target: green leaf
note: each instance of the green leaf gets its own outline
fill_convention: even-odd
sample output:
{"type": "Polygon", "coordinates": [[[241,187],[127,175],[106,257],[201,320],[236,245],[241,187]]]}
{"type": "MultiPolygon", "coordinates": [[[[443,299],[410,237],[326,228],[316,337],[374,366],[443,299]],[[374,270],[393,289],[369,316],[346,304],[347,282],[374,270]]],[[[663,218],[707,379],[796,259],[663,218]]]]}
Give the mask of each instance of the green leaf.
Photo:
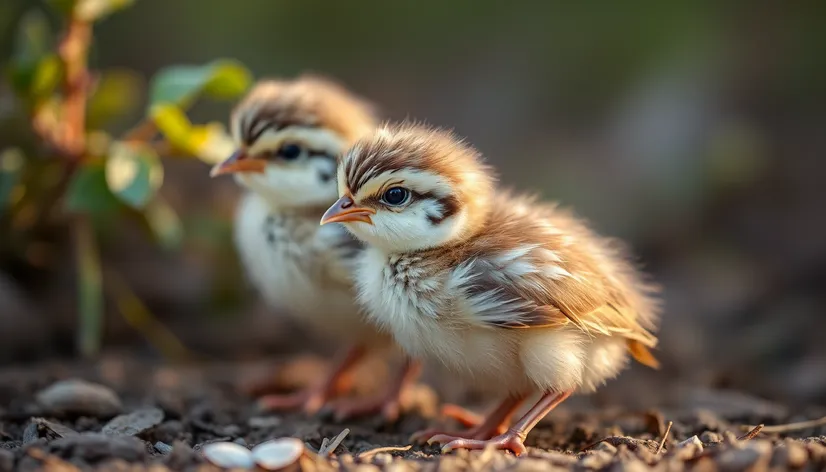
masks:
{"type": "Polygon", "coordinates": [[[141,77],[137,74],[128,70],[111,70],[103,73],[91,95],[87,111],[87,126],[91,128],[100,128],[107,124],[110,120],[124,116],[137,109],[140,102],[140,95],[143,85],[141,77]]]}
{"type": "Polygon", "coordinates": [[[163,179],[163,167],[159,157],[151,147],[143,144],[114,143],[110,150],[111,154],[106,162],[105,176],[109,190],[128,205],[137,209],[143,208],[155,193],[162,183],[163,179]]]}
{"type": "Polygon", "coordinates": [[[252,82],[252,76],[249,70],[239,63],[234,61],[225,61],[217,61],[212,64],[212,73],[211,77],[204,87],[204,93],[208,96],[215,99],[228,100],[234,99],[240,96],[248,89],[252,82]]]}
{"type": "Polygon", "coordinates": [[[19,24],[15,44],[14,52],[9,72],[11,82],[15,90],[19,93],[35,99],[44,97],[52,92],[60,80],[62,73],[62,63],[52,51],[53,40],[49,24],[42,12],[38,10],[34,10],[24,15],[19,24]]]}
{"type": "Polygon", "coordinates": [[[227,158],[235,150],[235,145],[222,124],[218,123],[210,123],[206,125],[192,125],[182,110],[176,106],[168,104],[154,105],[150,112],[150,117],[158,129],[175,149],[183,153],[197,157],[208,164],[214,164],[227,158]]]}
{"type": "Polygon", "coordinates": [[[194,149],[190,143],[190,136],[192,132],[192,125],[187,117],[184,113],[177,105],[165,104],[154,105],[150,110],[150,118],[155,124],[158,129],[165,137],[173,147],[180,150],[194,155],[194,149]]]}
{"type": "Polygon", "coordinates": [[[14,189],[17,184],[25,162],[25,157],[20,149],[15,148],[11,148],[3,151],[0,155],[0,215],[11,199],[14,189]]]}
{"type": "Polygon", "coordinates": [[[222,124],[218,123],[211,123],[206,125],[198,126],[193,127],[190,139],[191,146],[194,148],[194,155],[204,162],[213,165],[223,161],[229,157],[236,149],[236,145],[222,124]]]}
{"type": "Polygon", "coordinates": [[[119,201],[112,193],[107,185],[105,168],[102,163],[92,163],[78,169],[71,181],[67,190],[66,205],[70,211],[90,214],[94,216],[105,216],[117,210],[119,206],[119,201]]]}
{"type": "Polygon", "coordinates": [[[101,341],[103,316],[103,304],[102,273],[98,249],[93,229],[89,221],[79,216],[75,221],[74,227],[75,233],[75,245],[79,280],[78,293],[79,324],[78,329],[78,350],[86,357],[91,357],[98,353],[101,341]]]}
{"type": "Polygon", "coordinates": [[[133,4],[135,0],[75,0],[73,13],[76,18],[86,21],[96,21],[119,10],[123,9],[133,4]]]}
{"type": "Polygon", "coordinates": [[[160,244],[166,249],[171,250],[179,248],[183,241],[184,231],[183,226],[177,214],[171,206],[163,198],[157,197],[149,202],[144,211],[143,215],[148,226],[151,231],[160,244]]]}
{"type": "Polygon", "coordinates": [[[219,60],[202,66],[174,66],[162,70],[153,77],[150,87],[150,105],[165,103],[176,104],[183,108],[188,107],[199,94],[203,93],[213,98],[220,99],[231,99],[243,94],[252,82],[252,75],[246,68],[236,61],[226,60],[219,60]]]}
{"type": "Polygon", "coordinates": [[[57,55],[52,54],[45,57],[36,64],[29,90],[29,95],[36,99],[46,98],[54,91],[61,80],[63,75],[63,64],[57,55]]]}

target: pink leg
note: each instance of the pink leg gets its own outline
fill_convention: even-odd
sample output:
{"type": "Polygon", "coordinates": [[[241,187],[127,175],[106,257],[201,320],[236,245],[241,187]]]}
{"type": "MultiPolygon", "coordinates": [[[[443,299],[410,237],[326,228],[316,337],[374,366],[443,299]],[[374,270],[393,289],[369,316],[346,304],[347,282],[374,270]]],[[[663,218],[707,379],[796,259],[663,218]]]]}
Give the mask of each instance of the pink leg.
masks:
{"type": "Polygon", "coordinates": [[[415,360],[406,359],[404,364],[385,392],[377,397],[365,399],[344,399],[337,401],[331,406],[335,413],[335,417],[338,421],[360,416],[366,416],[380,413],[389,422],[396,421],[400,413],[400,398],[405,388],[415,381],[421,371],[421,363],[415,360]]]}
{"type": "Polygon", "coordinates": [[[472,428],[481,424],[485,421],[485,417],[455,404],[446,404],[442,406],[441,415],[444,417],[450,418],[460,423],[467,428],[472,428]]]}
{"type": "Polygon", "coordinates": [[[443,445],[442,452],[446,453],[456,449],[484,449],[489,446],[502,450],[509,450],[518,456],[526,452],[524,441],[528,434],[543,417],[571,395],[572,391],[557,393],[547,393],[516,424],[504,433],[486,440],[482,440],[446,435],[433,436],[428,442],[437,442],[443,445]]]}
{"type": "Polygon", "coordinates": [[[411,441],[416,442],[426,441],[430,443],[433,437],[442,436],[462,437],[472,439],[487,439],[504,432],[514,413],[522,403],[525,397],[520,395],[507,397],[496,409],[483,419],[474,423],[478,416],[463,409],[450,405],[445,409],[450,417],[454,413],[458,413],[458,420],[468,427],[465,431],[457,432],[449,432],[437,429],[429,429],[415,433],[411,437],[411,441]]]}
{"type": "Polygon", "coordinates": [[[258,399],[257,403],[260,410],[266,412],[301,409],[310,414],[314,414],[331,398],[342,390],[342,385],[346,383],[346,378],[355,364],[364,357],[366,350],[361,346],[356,346],[349,349],[338,364],[332,369],[321,383],[291,394],[281,395],[266,395],[258,399]]]}

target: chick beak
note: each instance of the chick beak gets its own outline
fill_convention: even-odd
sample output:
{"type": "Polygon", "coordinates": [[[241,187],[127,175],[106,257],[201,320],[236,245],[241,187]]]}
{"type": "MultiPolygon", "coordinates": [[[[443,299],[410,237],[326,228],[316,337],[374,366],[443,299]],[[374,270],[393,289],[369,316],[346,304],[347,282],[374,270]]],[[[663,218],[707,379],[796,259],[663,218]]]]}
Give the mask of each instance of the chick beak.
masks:
{"type": "Polygon", "coordinates": [[[243,172],[260,173],[264,173],[266,166],[266,161],[262,159],[254,158],[247,155],[244,150],[238,150],[232,154],[229,158],[213,167],[210,173],[211,177],[227,174],[243,172]]]}
{"type": "Polygon", "coordinates": [[[362,222],[372,224],[371,214],[376,214],[375,210],[368,208],[358,207],[350,196],[344,195],[328,209],[323,216],[320,223],[322,225],[335,222],[362,222]]]}

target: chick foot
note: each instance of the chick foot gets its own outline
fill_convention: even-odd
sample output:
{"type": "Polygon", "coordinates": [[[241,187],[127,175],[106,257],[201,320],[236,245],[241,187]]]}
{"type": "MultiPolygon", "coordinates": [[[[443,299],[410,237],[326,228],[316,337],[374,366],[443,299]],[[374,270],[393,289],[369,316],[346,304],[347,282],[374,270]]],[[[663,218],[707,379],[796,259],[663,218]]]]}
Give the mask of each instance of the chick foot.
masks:
{"type": "Polygon", "coordinates": [[[319,384],[291,394],[281,394],[265,395],[257,400],[258,410],[262,412],[270,412],[290,410],[302,410],[308,414],[315,414],[332,398],[340,394],[349,383],[348,375],[356,363],[364,357],[366,350],[359,345],[348,350],[341,358],[337,365],[331,370],[323,381],[319,384]]]}
{"type": "Polygon", "coordinates": [[[428,441],[429,444],[434,443],[443,444],[442,452],[447,453],[457,449],[465,449],[476,450],[491,447],[500,450],[510,450],[516,457],[526,452],[524,441],[528,434],[543,417],[571,395],[571,391],[556,393],[547,393],[511,428],[504,433],[487,439],[478,439],[452,435],[442,434],[431,437],[428,441]]]}
{"type": "MultiPolygon", "coordinates": [[[[478,429],[485,421],[485,417],[469,410],[454,404],[444,404],[441,410],[441,416],[453,419],[469,430],[478,429]]],[[[501,422],[488,437],[504,433],[509,425],[510,417],[501,422]]],[[[479,430],[477,434],[473,436],[477,439],[488,439],[478,437],[479,430]]]]}
{"type": "Polygon", "coordinates": [[[503,434],[487,439],[470,439],[448,435],[437,435],[431,438],[427,443],[438,443],[443,444],[442,453],[448,453],[456,449],[481,450],[492,446],[494,449],[511,451],[514,455],[518,456],[528,451],[524,445],[525,435],[510,428],[503,434]]]}
{"type": "Polygon", "coordinates": [[[515,411],[524,400],[524,396],[513,396],[506,399],[486,418],[454,405],[445,405],[442,409],[443,415],[454,419],[463,424],[467,429],[463,431],[447,431],[433,428],[424,430],[413,434],[410,439],[411,442],[426,442],[430,444],[434,442],[433,438],[441,436],[457,438],[486,440],[494,436],[505,432],[512,416],[515,411]]]}
{"type": "Polygon", "coordinates": [[[362,399],[342,399],[334,402],[331,406],[335,419],[341,421],[348,419],[379,414],[388,422],[393,422],[398,419],[401,409],[401,397],[405,389],[416,380],[421,371],[421,364],[411,359],[406,359],[404,365],[390,383],[385,393],[372,398],[362,399]]]}

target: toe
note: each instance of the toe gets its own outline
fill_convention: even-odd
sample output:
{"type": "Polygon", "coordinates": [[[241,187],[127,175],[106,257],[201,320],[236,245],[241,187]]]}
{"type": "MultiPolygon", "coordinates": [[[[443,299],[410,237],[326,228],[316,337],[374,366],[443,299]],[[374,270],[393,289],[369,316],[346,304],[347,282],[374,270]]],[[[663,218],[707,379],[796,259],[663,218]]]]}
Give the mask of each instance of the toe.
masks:
{"type": "Polygon", "coordinates": [[[427,444],[430,445],[435,443],[442,444],[450,443],[460,439],[455,436],[444,434],[436,434],[427,439],[427,444]]]}
{"type": "Polygon", "coordinates": [[[436,432],[432,430],[422,430],[424,431],[419,431],[412,433],[408,439],[409,442],[419,444],[426,443],[429,438],[433,436],[436,432]]]}
{"type": "Polygon", "coordinates": [[[445,404],[441,409],[441,415],[445,417],[450,418],[461,423],[464,427],[469,428],[476,426],[482,423],[483,417],[464,408],[454,404],[445,404]]]}

